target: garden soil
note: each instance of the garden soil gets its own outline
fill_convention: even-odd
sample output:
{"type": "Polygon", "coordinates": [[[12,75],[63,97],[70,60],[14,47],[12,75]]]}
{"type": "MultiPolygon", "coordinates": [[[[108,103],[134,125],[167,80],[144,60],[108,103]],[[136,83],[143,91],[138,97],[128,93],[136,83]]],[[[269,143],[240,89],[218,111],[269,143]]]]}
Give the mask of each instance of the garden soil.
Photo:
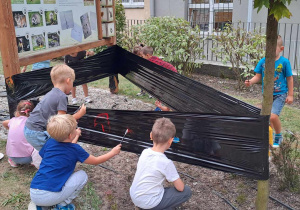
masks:
{"type": "MultiPolygon", "coordinates": [[[[191,187],[193,194],[190,200],[182,205],[179,209],[188,209],[192,210],[197,209],[233,209],[224,201],[226,200],[239,209],[255,209],[255,199],[257,182],[254,180],[231,174],[177,162],[174,163],[184,182],[191,187]]],[[[110,160],[101,165],[108,167],[114,171],[105,169],[99,166],[90,166],[83,164],[78,164],[76,170],[82,169],[86,171],[97,193],[102,200],[102,204],[98,209],[108,209],[131,210],[135,208],[129,196],[129,189],[135,174],[138,159],[138,155],[132,153],[120,151],[122,152],[110,160]]],[[[133,110],[154,110],[154,105],[146,103],[136,99],[131,99],[125,96],[111,94],[106,90],[89,88],[90,95],[94,102],[87,107],[95,108],[133,110]]],[[[238,94],[243,97],[252,98],[261,98],[261,90],[259,85],[255,85],[249,90],[245,90],[239,93],[233,86],[237,83],[232,80],[216,78],[208,76],[203,76],[195,75],[194,79],[199,81],[225,93],[237,95],[238,94]]],[[[300,209],[300,195],[292,193],[288,191],[279,191],[279,182],[274,165],[270,163],[270,195],[295,209],[300,209]]],[[[107,153],[107,149],[103,147],[79,143],[91,154],[97,156],[107,153]]],[[[276,202],[269,199],[269,209],[286,209],[276,202]]],[[[7,102],[5,96],[0,99],[1,110],[7,109],[7,102]]],[[[0,130],[0,139],[6,139],[7,133],[1,125],[0,130]]],[[[78,87],[77,96],[83,100],[83,93],[81,87],[78,87]]],[[[299,101],[295,101],[294,106],[300,107],[299,101]]]]}

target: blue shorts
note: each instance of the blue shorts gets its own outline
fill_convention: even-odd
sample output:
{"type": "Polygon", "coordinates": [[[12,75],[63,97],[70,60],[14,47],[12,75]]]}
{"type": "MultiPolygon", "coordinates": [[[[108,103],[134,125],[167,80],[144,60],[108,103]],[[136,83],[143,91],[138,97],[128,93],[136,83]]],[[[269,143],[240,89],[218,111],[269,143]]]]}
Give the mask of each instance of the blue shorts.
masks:
{"type": "Polygon", "coordinates": [[[273,97],[273,101],[271,113],[274,114],[278,115],[279,116],[284,105],[285,105],[285,101],[287,97],[287,93],[283,93],[285,94],[275,95],[273,97]]]}
{"type": "Polygon", "coordinates": [[[36,150],[40,151],[43,146],[50,137],[50,136],[47,131],[35,131],[30,129],[25,126],[24,129],[24,135],[26,139],[36,150]]]}

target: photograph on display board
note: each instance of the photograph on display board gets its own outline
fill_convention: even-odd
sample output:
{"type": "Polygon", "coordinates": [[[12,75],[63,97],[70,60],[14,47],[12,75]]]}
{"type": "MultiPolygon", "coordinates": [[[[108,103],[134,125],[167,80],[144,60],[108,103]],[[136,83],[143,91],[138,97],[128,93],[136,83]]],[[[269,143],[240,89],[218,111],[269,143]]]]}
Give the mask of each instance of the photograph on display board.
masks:
{"type": "Polygon", "coordinates": [[[22,12],[24,11],[15,11],[13,12],[13,16],[14,24],[15,28],[22,28],[27,27],[26,15],[22,12]]]}
{"type": "Polygon", "coordinates": [[[24,4],[24,0],[11,0],[11,4],[24,4]]]}
{"type": "Polygon", "coordinates": [[[88,13],[86,13],[80,17],[82,27],[83,31],[84,39],[85,39],[91,35],[92,34],[89,18],[88,13]]]}
{"type": "Polygon", "coordinates": [[[54,32],[56,33],[48,33],[48,47],[51,48],[60,46],[60,33],[58,32],[54,32]]]}
{"type": "Polygon", "coordinates": [[[58,25],[57,16],[57,12],[53,11],[45,11],[46,26],[53,25],[58,25]]]}
{"type": "Polygon", "coordinates": [[[56,4],[56,0],[44,0],[44,4],[56,4]]]}
{"type": "Polygon", "coordinates": [[[41,4],[41,0],[26,0],[27,4],[41,4]]]}
{"type": "Polygon", "coordinates": [[[38,34],[40,35],[32,35],[32,41],[33,51],[41,50],[42,49],[46,49],[46,47],[45,38],[43,34],[38,34]]]}
{"type": "Polygon", "coordinates": [[[94,0],[84,0],[84,6],[93,6],[94,4],[94,0]]]}
{"type": "Polygon", "coordinates": [[[97,14],[94,12],[90,12],[90,23],[92,30],[97,30],[97,14]]]}
{"type": "Polygon", "coordinates": [[[69,29],[74,27],[74,23],[72,10],[68,10],[70,11],[65,11],[59,12],[60,17],[60,21],[62,30],[64,30],[69,29]]]}
{"type": "Polygon", "coordinates": [[[28,12],[29,19],[29,23],[31,28],[34,27],[39,27],[43,26],[43,19],[41,14],[43,14],[43,12],[41,11],[35,11],[33,12],[28,12]]]}
{"type": "Polygon", "coordinates": [[[18,49],[18,53],[27,52],[25,51],[30,51],[30,46],[29,37],[28,35],[26,36],[20,36],[16,37],[17,45],[18,49]]]}

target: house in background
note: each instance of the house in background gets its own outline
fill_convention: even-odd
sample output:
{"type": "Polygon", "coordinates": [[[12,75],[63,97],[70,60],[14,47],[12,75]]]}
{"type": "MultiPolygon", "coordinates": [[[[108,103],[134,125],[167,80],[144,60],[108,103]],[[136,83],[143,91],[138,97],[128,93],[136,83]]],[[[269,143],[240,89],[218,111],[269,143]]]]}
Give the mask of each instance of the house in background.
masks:
{"type": "Polygon", "coordinates": [[[188,15],[187,12],[187,1],[183,0],[122,0],[122,3],[125,9],[125,13],[127,21],[128,20],[145,20],[151,17],[170,16],[174,16],[179,18],[183,18],[187,20],[188,15]]]}
{"type": "MultiPolygon", "coordinates": [[[[122,0],[125,10],[126,17],[128,22],[128,26],[135,24],[141,24],[145,20],[151,17],[170,16],[174,16],[189,21],[192,27],[199,26],[204,37],[208,36],[216,31],[221,30],[228,23],[235,25],[238,23],[242,24],[244,29],[249,31],[256,30],[261,30],[263,33],[266,28],[267,14],[267,9],[263,8],[258,14],[256,9],[254,9],[254,0],[122,0]]],[[[279,25],[278,33],[283,37],[285,49],[282,55],[290,59],[293,70],[300,70],[300,60],[300,2],[299,1],[292,1],[291,5],[288,7],[293,15],[290,19],[284,18],[280,20],[279,25]]],[[[213,44],[214,43],[208,40],[205,46],[207,54],[206,60],[217,60],[217,58],[209,51],[213,44]]]]}
{"type": "MultiPolygon", "coordinates": [[[[122,0],[122,3],[125,9],[126,20],[145,20],[151,17],[172,16],[188,20],[192,26],[197,25],[204,31],[212,32],[217,29],[221,29],[226,23],[231,22],[235,23],[239,22],[248,23],[261,23],[265,24],[267,19],[267,9],[263,8],[258,14],[256,9],[254,9],[254,0],[122,0]]],[[[289,23],[300,24],[300,13],[298,12],[300,9],[300,2],[293,0],[289,8],[293,15],[290,19],[285,18],[281,19],[279,23],[289,23]]]]}

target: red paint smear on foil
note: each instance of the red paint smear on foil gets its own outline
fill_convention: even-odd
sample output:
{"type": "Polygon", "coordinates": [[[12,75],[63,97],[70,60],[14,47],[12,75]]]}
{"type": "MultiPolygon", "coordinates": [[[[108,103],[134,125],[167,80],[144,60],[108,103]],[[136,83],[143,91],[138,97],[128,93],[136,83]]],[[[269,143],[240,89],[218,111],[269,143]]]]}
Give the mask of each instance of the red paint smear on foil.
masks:
{"type": "MultiPolygon", "coordinates": [[[[106,119],[106,123],[108,127],[108,133],[110,130],[110,124],[109,117],[108,113],[101,113],[99,114],[98,114],[96,118],[94,120],[94,127],[96,127],[97,126],[99,122],[97,121],[101,121],[98,119],[103,119],[105,121],[106,119]]],[[[104,126],[105,124],[100,123],[101,128],[103,132],[105,132],[105,128],[104,126]]]]}
{"type": "Polygon", "coordinates": [[[127,127],[128,133],[134,133],[133,130],[132,130],[128,128],[127,127]]]}

